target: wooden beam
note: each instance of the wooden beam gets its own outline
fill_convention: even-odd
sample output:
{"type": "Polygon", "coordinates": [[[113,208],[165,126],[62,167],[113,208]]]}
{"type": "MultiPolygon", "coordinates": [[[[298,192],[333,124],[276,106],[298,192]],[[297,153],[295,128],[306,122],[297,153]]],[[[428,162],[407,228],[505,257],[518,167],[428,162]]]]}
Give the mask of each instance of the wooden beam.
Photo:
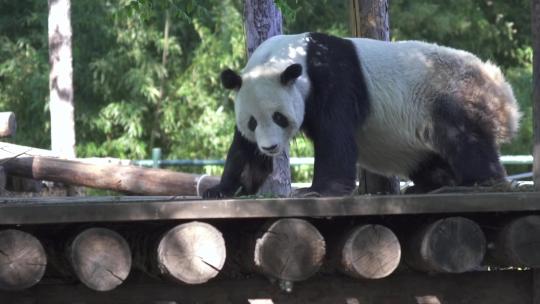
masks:
{"type": "Polygon", "coordinates": [[[540,0],[532,0],[531,5],[532,35],[533,57],[533,127],[534,145],[533,154],[534,158],[533,171],[535,187],[537,191],[540,191],[540,0]]]}
{"type": "Polygon", "coordinates": [[[306,217],[319,217],[391,215],[431,214],[514,212],[540,211],[540,193],[533,192],[525,193],[514,193],[443,194],[433,195],[381,195],[329,198],[247,199],[206,200],[192,199],[182,199],[182,197],[91,197],[69,198],[18,198],[0,197],[0,224],[33,224],[58,223],[94,222],[196,219],[306,217]]]}
{"type": "Polygon", "coordinates": [[[188,284],[200,284],[205,283],[219,274],[225,262],[226,256],[226,251],[225,242],[220,231],[213,226],[206,223],[196,221],[179,225],[167,231],[159,239],[157,243],[157,247],[152,249],[156,252],[151,256],[154,260],[149,263],[155,265],[154,271],[177,282],[188,284]]]}
{"type": "Polygon", "coordinates": [[[47,261],[46,253],[40,241],[29,233],[13,229],[0,230],[0,289],[7,290],[21,290],[32,286],[38,283],[42,278],[45,272],[47,261]]]}
{"type": "Polygon", "coordinates": [[[217,177],[196,175],[160,169],[151,169],[132,166],[123,166],[108,164],[91,164],[68,160],[46,157],[19,157],[6,160],[3,164],[7,174],[42,180],[46,180],[73,185],[84,186],[101,189],[105,189],[136,194],[155,195],[198,195],[219,182],[217,177]]]}
{"type": "Polygon", "coordinates": [[[115,231],[109,229],[96,227],[86,229],[77,234],[67,245],[65,252],[68,261],[77,278],[90,289],[98,291],[108,291],[112,290],[124,282],[131,270],[131,252],[128,244],[124,238],[115,231]]]}
{"type": "Polygon", "coordinates": [[[515,218],[504,224],[494,233],[489,254],[497,265],[502,266],[512,266],[540,268],[540,215],[529,215],[515,218]]]}
{"type": "Polygon", "coordinates": [[[396,235],[387,227],[380,225],[372,225],[368,224],[356,227],[350,230],[345,236],[340,244],[339,253],[339,264],[340,270],[351,277],[367,279],[378,279],[386,277],[396,270],[400,262],[401,256],[401,245],[396,235]]]}
{"type": "Polygon", "coordinates": [[[0,112],[0,137],[11,137],[15,136],[17,127],[15,114],[12,112],[0,112]]]}
{"type": "Polygon", "coordinates": [[[310,223],[303,219],[285,218],[267,223],[261,230],[255,240],[249,247],[250,258],[247,262],[248,267],[254,266],[257,271],[270,277],[270,278],[293,282],[305,280],[315,274],[322,265],[326,250],[325,240],[318,230],[310,223]]]}
{"type": "Polygon", "coordinates": [[[495,304],[530,304],[532,296],[532,271],[493,271],[489,272],[475,272],[463,274],[423,274],[407,272],[400,272],[382,280],[357,280],[340,275],[330,276],[317,276],[307,281],[295,285],[292,294],[285,293],[262,276],[253,276],[246,278],[216,280],[202,285],[182,285],[168,284],[147,278],[129,280],[118,288],[106,293],[98,293],[79,284],[61,284],[56,281],[45,282],[30,289],[18,292],[0,292],[0,303],[38,303],[43,304],[74,303],[94,303],[107,304],[128,303],[132,304],[155,303],[274,303],[285,304],[308,303],[316,304],[331,303],[358,303],[367,304],[394,303],[405,304],[432,303],[436,300],[443,304],[454,303],[495,304]],[[428,298],[434,301],[427,302],[428,298]]]}
{"type": "Polygon", "coordinates": [[[409,236],[408,240],[403,242],[404,254],[404,260],[414,269],[431,272],[460,273],[473,270],[480,265],[484,258],[486,250],[486,239],[484,234],[479,225],[471,220],[461,217],[450,217],[437,220],[418,229],[409,236]]]}

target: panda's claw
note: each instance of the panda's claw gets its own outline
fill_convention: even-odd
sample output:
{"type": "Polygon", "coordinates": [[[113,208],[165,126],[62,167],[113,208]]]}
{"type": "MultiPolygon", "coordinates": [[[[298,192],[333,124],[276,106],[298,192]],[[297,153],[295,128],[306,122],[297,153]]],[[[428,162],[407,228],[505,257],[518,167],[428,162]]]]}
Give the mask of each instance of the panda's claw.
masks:
{"type": "Polygon", "coordinates": [[[298,188],[292,192],[291,197],[302,198],[317,197],[321,197],[322,195],[318,192],[314,190],[311,188],[298,188]]]}

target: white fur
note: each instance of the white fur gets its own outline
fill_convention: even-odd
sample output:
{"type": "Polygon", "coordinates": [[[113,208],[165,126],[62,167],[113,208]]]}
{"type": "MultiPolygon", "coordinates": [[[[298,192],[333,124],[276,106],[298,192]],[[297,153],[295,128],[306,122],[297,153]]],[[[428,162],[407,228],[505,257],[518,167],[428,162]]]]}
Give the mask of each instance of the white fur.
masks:
{"type": "Polygon", "coordinates": [[[285,36],[276,36],[267,40],[255,51],[242,73],[242,85],[236,97],[235,106],[236,120],[239,131],[249,140],[257,143],[260,151],[271,156],[279,155],[290,139],[296,135],[303,121],[305,107],[304,102],[309,91],[309,83],[304,68],[301,76],[290,86],[283,86],[280,82],[280,75],[288,66],[294,63],[299,63],[305,68],[307,38],[304,34],[285,36]],[[276,111],[286,116],[290,124],[288,128],[283,129],[273,122],[272,116],[276,111]],[[248,127],[248,121],[252,115],[257,120],[257,127],[253,133],[248,127]],[[278,145],[276,150],[269,152],[261,148],[278,145]]]}
{"type": "MultiPolygon", "coordinates": [[[[435,150],[432,139],[433,123],[428,107],[438,93],[453,94],[457,92],[462,96],[474,98],[474,94],[487,94],[487,100],[494,100],[492,107],[503,104],[503,108],[497,110],[500,115],[496,130],[498,142],[503,142],[517,132],[519,113],[512,91],[497,67],[489,63],[484,63],[470,53],[426,43],[411,41],[394,43],[363,39],[350,39],[356,46],[370,96],[371,106],[367,120],[358,130],[357,139],[360,165],[375,172],[387,175],[394,174],[405,176],[410,173],[427,154],[435,150]],[[489,87],[477,88],[467,84],[471,71],[478,77],[489,80],[489,87]]],[[[298,131],[303,121],[305,102],[311,86],[306,74],[306,46],[309,38],[304,34],[272,37],[260,46],[252,56],[242,73],[242,86],[238,92],[235,105],[237,125],[241,133],[249,140],[257,143],[260,150],[269,155],[276,155],[298,131]],[[280,74],[292,63],[299,63],[304,67],[302,76],[291,86],[284,88],[279,81],[280,74]],[[290,120],[291,126],[284,130],[272,122],[272,116],[278,110],[290,120]],[[251,115],[257,120],[258,125],[254,133],[247,128],[251,115]],[[264,152],[261,148],[278,144],[280,148],[274,153],[264,152]]]]}

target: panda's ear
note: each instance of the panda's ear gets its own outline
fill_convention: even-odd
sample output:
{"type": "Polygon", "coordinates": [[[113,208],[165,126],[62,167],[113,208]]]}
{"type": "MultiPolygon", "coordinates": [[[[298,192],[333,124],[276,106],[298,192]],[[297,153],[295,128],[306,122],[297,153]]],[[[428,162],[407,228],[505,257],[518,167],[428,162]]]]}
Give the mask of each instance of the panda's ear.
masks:
{"type": "Polygon", "coordinates": [[[299,64],[292,64],[285,69],[284,72],[281,73],[280,77],[280,81],[282,84],[287,86],[293,84],[297,78],[301,76],[302,72],[302,66],[299,64]]]}
{"type": "Polygon", "coordinates": [[[236,90],[240,89],[240,88],[242,84],[242,79],[240,75],[239,75],[234,71],[230,69],[227,69],[222,72],[220,76],[222,84],[226,89],[232,89],[236,90]]]}

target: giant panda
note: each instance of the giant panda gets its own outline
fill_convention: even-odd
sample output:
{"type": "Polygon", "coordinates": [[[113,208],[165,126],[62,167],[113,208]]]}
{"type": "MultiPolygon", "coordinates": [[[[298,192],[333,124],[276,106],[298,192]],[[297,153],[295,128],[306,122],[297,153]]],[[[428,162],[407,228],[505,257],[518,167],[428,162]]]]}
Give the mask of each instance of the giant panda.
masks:
{"type": "Polygon", "coordinates": [[[228,69],[221,73],[223,87],[236,91],[235,105],[236,127],[220,184],[206,191],[203,197],[216,198],[255,193],[272,169],[272,158],[280,153],[290,140],[301,130],[313,143],[315,160],[312,187],[296,191],[298,195],[342,196],[351,194],[355,187],[356,164],[380,175],[395,175],[411,179],[414,183],[413,193],[423,193],[445,186],[466,186],[504,181],[506,173],[499,161],[499,145],[510,140],[517,131],[520,114],[512,90],[498,67],[467,52],[418,41],[388,42],[358,38],[341,38],[320,33],[305,34],[273,36],[258,47],[240,74],[228,69]]]}

